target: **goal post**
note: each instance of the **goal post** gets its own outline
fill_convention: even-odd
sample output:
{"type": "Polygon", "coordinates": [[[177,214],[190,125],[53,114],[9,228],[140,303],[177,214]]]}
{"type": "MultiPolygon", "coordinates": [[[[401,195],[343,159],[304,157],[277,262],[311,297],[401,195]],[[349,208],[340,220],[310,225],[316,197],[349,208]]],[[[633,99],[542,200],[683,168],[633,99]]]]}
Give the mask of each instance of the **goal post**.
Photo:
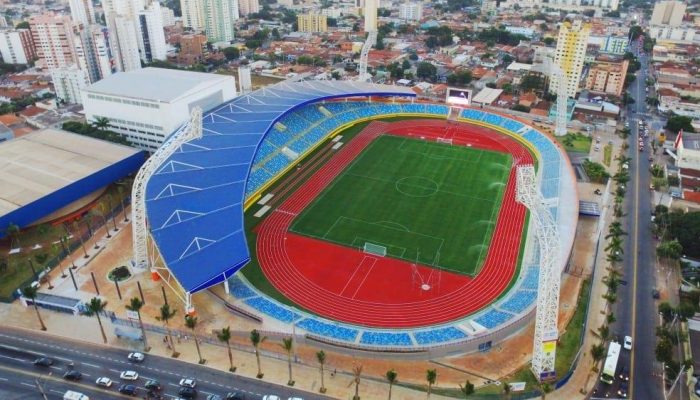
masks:
{"type": "Polygon", "coordinates": [[[436,142],[438,143],[451,144],[449,145],[453,144],[453,139],[451,138],[446,138],[438,137],[437,139],[436,137],[436,142]]]}
{"type": "Polygon", "coordinates": [[[375,255],[383,257],[386,256],[386,246],[383,246],[368,242],[365,242],[363,247],[363,251],[366,253],[375,255]]]}

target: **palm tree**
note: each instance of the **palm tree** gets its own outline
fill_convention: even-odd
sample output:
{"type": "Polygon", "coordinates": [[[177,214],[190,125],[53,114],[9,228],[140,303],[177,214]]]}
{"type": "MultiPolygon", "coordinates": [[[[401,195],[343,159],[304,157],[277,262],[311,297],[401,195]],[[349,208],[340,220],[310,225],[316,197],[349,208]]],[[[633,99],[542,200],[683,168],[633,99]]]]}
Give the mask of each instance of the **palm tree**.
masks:
{"type": "Polygon", "coordinates": [[[199,359],[199,364],[203,364],[207,361],[202,358],[202,357],[198,339],[196,332],[196,327],[198,322],[198,318],[189,314],[185,314],[185,325],[192,330],[193,337],[199,359]]]}
{"type": "Polygon", "coordinates": [[[595,344],[591,346],[590,353],[594,361],[594,368],[596,368],[597,364],[604,358],[606,357],[606,353],[605,348],[603,344],[595,344]]]}
{"type": "Polygon", "coordinates": [[[545,382],[543,382],[542,384],[541,382],[540,388],[542,392],[542,398],[543,400],[546,399],[546,395],[552,391],[552,388],[550,384],[545,382]]]}
{"type": "Polygon", "coordinates": [[[354,376],[353,381],[355,385],[355,393],[353,397],[353,400],[360,400],[359,391],[359,386],[361,382],[361,375],[363,368],[364,367],[360,364],[361,365],[354,365],[352,371],[354,376]]]}
{"type": "Polygon", "coordinates": [[[622,254],[623,254],[623,243],[621,238],[619,237],[615,236],[611,237],[609,242],[607,246],[606,246],[604,250],[609,253],[622,254]]]}
{"type": "Polygon", "coordinates": [[[21,230],[19,226],[18,225],[11,222],[10,222],[5,230],[6,234],[12,238],[16,244],[17,247],[21,247],[20,240],[20,234],[21,230]]]}
{"type": "Polygon", "coordinates": [[[389,370],[385,373],[385,376],[389,384],[389,387],[388,400],[391,400],[392,392],[393,385],[397,382],[397,376],[398,376],[397,372],[393,369],[389,370]]]}
{"type": "Polygon", "coordinates": [[[113,224],[114,231],[117,232],[118,230],[116,223],[115,217],[115,213],[113,212],[112,201],[113,199],[111,194],[107,194],[106,198],[107,200],[107,211],[104,213],[111,213],[111,217],[113,224]]]}
{"type": "Polygon", "coordinates": [[[609,226],[608,236],[607,234],[604,238],[609,239],[613,237],[618,237],[623,236],[628,234],[623,230],[621,222],[616,220],[612,222],[609,226]]]}
{"type": "Polygon", "coordinates": [[[86,310],[88,310],[84,313],[88,316],[96,316],[104,343],[107,343],[107,340],[103,325],[100,317],[100,313],[104,311],[107,304],[108,303],[94,296],[89,302],[85,303],[86,310]]]}
{"type": "Polygon", "coordinates": [[[109,119],[105,117],[96,117],[93,121],[93,123],[94,127],[98,129],[101,133],[105,133],[104,132],[109,125],[109,119]]]}
{"type": "Polygon", "coordinates": [[[79,225],[77,221],[74,221],[73,224],[74,231],[76,232],[80,241],[84,254],[84,258],[89,258],[89,256],[87,253],[84,240],[83,241],[83,236],[84,235],[80,234],[80,230],[79,225]]]}
{"type": "Polygon", "coordinates": [[[157,320],[163,322],[166,328],[168,339],[172,349],[172,357],[177,357],[179,354],[175,351],[174,340],[173,342],[171,331],[169,327],[169,320],[173,318],[176,313],[176,310],[171,310],[169,304],[165,303],[160,308],[160,315],[156,317],[157,320]]]}
{"type": "Polygon", "coordinates": [[[316,353],[316,357],[318,362],[320,366],[321,382],[320,393],[325,393],[326,389],[324,383],[324,365],[326,361],[326,356],[325,352],[321,350],[316,353]]]}
{"type": "Polygon", "coordinates": [[[435,384],[437,377],[437,373],[435,369],[428,369],[426,372],[426,379],[428,383],[428,387],[427,396],[429,398],[431,394],[432,390],[432,386],[435,384]]]}
{"type": "Polygon", "coordinates": [[[140,311],[144,305],[144,304],[139,297],[134,297],[130,299],[130,302],[124,307],[128,310],[137,313],[139,323],[142,334],[144,346],[144,351],[148,352],[151,349],[148,345],[146,333],[144,325],[142,319],[140,311]]]}
{"type": "MultiPolygon", "coordinates": [[[[124,221],[125,223],[129,221],[125,206],[124,199],[124,188],[121,186],[117,186],[117,190],[119,195],[119,198],[123,214],[124,214],[124,221]]],[[[131,180],[127,180],[127,188],[128,186],[128,182],[131,180]]]]}
{"type": "Polygon", "coordinates": [[[290,336],[290,338],[283,338],[281,346],[286,352],[288,357],[288,369],[289,375],[288,386],[293,386],[294,382],[292,374],[292,358],[293,344],[293,340],[290,336]]]}
{"type": "Polygon", "coordinates": [[[36,299],[38,290],[37,288],[30,285],[22,288],[22,295],[26,298],[31,300],[37,317],[39,321],[40,325],[42,331],[46,331],[47,329],[43,321],[36,303],[36,299]]]}
{"type": "Polygon", "coordinates": [[[103,222],[105,229],[107,239],[112,237],[109,228],[105,215],[103,211],[103,203],[99,203],[96,207],[94,207],[90,210],[89,215],[99,217],[103,222]]]}
{"type": "Polygon", "coordinates": [[[511,398],[511,391],[512,389],[509,383],[504,383],[503,391],[504,397],[504,398],[509,399],[511,398]]]}
{"type": "Polygon", "coordinates": [[[609,337],[610,333],[609,328],[607,325],[601,325],[598,329],[599,336],[600,336],[603,341],[606,341],[609,337]]]}
{"type": "Polygon", "coordinates": [[[257,365],[258,369],[257,378],[261,379],[264,375],[261,370],[260,358],[259,353],[259,347],[267,338],[266,336],[262,336],[258,330],[255,329],[250,332],[250,340],[255,350],[257,365]]]}
{"type": "Polygon", "coordinates": [[[467,398],[475,392],[475,389],[474,384],[472,384],[468,379],[463,387],[460,383],[460,388],[461,392],[465,395],[465,398],[467,398]]]}
{"type": "Polygon", "coordinates": [[[227,326],[220,331],[217,335],[218,340],[222,342],[226,343],[230,365],[229,370],[231,372],[235,372],[237,368],[233,366],[233,357],[231,348],[230,344],[231,334],[230,326],[227,326]]]}

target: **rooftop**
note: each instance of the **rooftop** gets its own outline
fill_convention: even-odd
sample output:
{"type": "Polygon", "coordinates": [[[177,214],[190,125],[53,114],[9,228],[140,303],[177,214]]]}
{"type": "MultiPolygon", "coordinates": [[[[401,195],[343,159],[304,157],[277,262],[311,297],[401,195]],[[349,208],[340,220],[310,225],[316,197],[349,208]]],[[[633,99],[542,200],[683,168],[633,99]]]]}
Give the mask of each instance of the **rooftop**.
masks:
{"type": "Polygon", "coordinates": [[[0,185],[3,189],[0,193],[0,217],[11,212],[96,172],[114,163],[138,153],[139,150],[56,129],[43,129],[0,144],[0,185]]]}
{"type": "Polygon", "coordinates": [[[234,85],[232,76],[158,68],[144,68],[127,72],[118,73],[97,82],[84,89],[89,92],[163,102],[171,102],[199,91],[204,88],[214,85],[234,85]]]}

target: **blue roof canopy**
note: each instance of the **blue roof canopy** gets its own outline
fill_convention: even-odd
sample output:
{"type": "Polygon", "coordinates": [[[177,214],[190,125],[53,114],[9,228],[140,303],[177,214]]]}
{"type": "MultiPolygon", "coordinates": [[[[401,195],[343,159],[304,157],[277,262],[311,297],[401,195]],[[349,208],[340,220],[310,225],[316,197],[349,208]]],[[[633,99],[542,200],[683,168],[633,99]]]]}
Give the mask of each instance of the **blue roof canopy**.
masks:
{"type": "Polygon", "coordinates": [[[248,177],[254,157],[267,133],[277,121],[290,111],[309,103],[340,97],[367,96],[416,96],[409,88],[347,81],[304,81],[300,82],[284,82],[258,90],[223,104],[203,115],[203,137],[184,144],[164,163],[148,182],[146,188],[146,211],[150,232],[167,267],[186,292],[193,293],[224,281],[245,265],[250,259],[243,223],[243,210],[248,177]]]}

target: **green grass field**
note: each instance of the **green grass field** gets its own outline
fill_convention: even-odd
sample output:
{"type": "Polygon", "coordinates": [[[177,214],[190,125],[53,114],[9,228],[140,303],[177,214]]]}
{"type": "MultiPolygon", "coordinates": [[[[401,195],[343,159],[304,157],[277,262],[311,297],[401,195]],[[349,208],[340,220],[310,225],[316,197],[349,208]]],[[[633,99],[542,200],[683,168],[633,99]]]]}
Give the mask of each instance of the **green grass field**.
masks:
{"type": "Polygon", "coordinates": [[[297,233],[361,249],[368,243],[384,246],[389,256],[472,275],[478,272],[488,249],[509,171],[511,157],[507,154],[397,137],[387,135],[375,139],[293,223],[291,230],[297,233]]]}

